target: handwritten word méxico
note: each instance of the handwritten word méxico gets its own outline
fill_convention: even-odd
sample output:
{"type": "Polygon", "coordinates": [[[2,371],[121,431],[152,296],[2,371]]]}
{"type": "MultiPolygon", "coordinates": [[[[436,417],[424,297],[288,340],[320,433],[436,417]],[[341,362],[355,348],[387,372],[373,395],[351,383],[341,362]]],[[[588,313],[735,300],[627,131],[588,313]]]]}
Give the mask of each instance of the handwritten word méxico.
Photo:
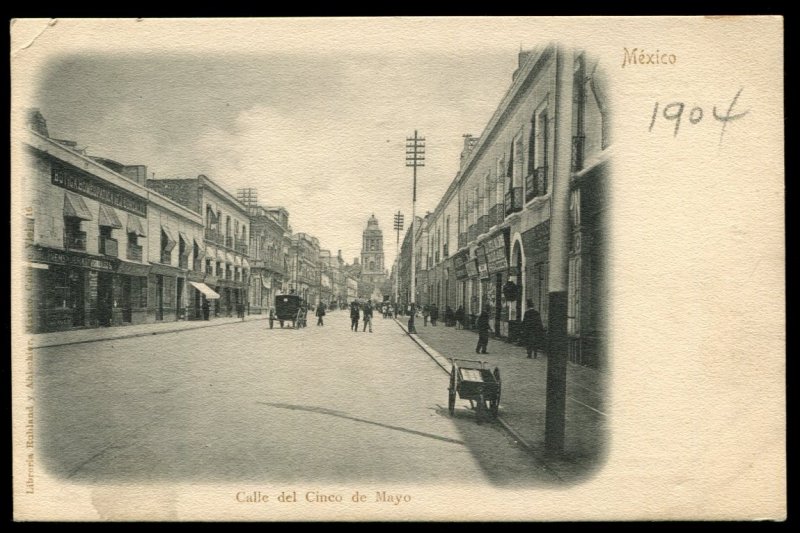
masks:
{"type": "Polygon", "coordinates": [[[633,48],[630,52],[627,48],[623,48],[623,56],[622,69],[627,65],[674,65],[677,61],[676,55],[671,53],[661,53],[659,49],[654,53],[648,53],[643,49],[633,48]]]}
{"type": "MultiPolygon", "coordinates": [[[[721,123],[720,140],[721,145],[728,122],[740,119],[749,113],[749,110],[739,113],[734,114],[734,109],[742,92],[743,88],[740,88],[731,102],[725,115],[720,115],[717,110],[717,105],[713,106],[712,110],[713,118],[721,123]]],[[[677,137],[680,127],[682,118],[686,109],[686,105],[682,102],[673,102],[664,106],[662,114],[664,119],[675,122],[674,128],[673,137],[677,137]]],[[[693,106],[689,112],[688,119],[691,124],[695,125],[702,121],[704,117],[704,112],[702,107],[698,106],[693,106]]],[[[660,103],[656,101],[654,107],[651,121],[649,131],[652,132],[657,119],[660,103]]]]}

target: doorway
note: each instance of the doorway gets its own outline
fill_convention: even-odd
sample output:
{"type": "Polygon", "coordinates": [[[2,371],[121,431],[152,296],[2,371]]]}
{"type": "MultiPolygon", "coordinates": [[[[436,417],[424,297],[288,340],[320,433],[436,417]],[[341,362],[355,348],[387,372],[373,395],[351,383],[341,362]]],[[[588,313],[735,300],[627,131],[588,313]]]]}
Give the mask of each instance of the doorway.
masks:
{"type": "Polygon", "coordinates": [[[179,320],[184,318],[184,278],[179,277],[177,280],[177,294],[176,317],[179,320]]]}
{"type": "Polygon", "coordinates": [[[100,326],[111,326],[112,322],[113,298],[113,274],[101,271],[98,275],[97,286],[98,308],[98,322],[100,326]]]}
{"type": "Polygon", "coordinates": [[[162,275],[156,275],[156,320],[163,320],[164,316],[164,280],[162,275]]]}
{"type": "Polygon", "coordinates": [[[69,288],[69,304],[72,309],[72,323],[73,327],[81,327],[85,325],[84,272],[76,269],[71,269],[68,274],[69,288]]]}
{"type": "Polygon", "coordinates": [[[121,296],[122,318],[123,323],[132,323],[132,311],[131,300],[132,284],[130,276],[122,276],[122,291],[121,296]]]}

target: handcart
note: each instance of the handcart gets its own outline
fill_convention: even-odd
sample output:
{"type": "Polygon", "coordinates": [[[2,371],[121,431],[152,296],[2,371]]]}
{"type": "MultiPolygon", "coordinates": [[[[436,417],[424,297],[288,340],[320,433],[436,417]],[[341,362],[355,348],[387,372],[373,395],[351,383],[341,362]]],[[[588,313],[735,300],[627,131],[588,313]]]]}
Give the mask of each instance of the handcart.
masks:
{"type": "Polygon", "coordinates": [[[501,393],[501,385],[500,372],[497,366],[492,372],[487,368],[488,362],[473,360],[450,358],[452,365],[450,375],[448,406],[450,414],[454,416],[456,395],[462,399],[469,400],[475,410],[479,421],[486,417],[487,410],[493,418],[497,418],[501,393]]]}

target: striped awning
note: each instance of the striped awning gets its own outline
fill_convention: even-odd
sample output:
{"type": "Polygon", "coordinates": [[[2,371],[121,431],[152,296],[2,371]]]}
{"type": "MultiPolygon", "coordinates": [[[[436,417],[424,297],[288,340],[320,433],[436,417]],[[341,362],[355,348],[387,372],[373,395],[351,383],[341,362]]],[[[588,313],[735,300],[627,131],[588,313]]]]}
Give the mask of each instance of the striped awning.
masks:
{"type": "Polygon", "coordinates": [[[82,197],[72,193],[66,192],[65,194],[63,216],[67,217],[78,218],[84,220],[90,220],[94,219],[82,197]]]}
{"type": "Polygon", "coordinates": [[[119,229],[123,227],[114,209],[110,207],[103,204],[100,204],[98,220],[98,225],[112,228],[119,229]]]}
{"type": "Polygon", "coordinates": [[[140,218],[129,213],[127,221],[127,233],[133,233],[138,236],[145,237],[146,235],[143,228],[142,223],[140,218]]]}

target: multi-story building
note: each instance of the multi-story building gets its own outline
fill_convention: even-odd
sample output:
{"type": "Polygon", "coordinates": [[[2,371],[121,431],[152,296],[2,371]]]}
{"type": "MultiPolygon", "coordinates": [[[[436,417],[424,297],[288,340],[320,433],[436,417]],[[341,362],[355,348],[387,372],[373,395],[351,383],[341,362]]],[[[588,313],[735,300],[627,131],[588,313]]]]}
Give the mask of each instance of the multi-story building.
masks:
{"type": "Polygon", "coordinates": [[[195,310],[190,283],[203,283],[203,274],[198,263],[204,244],[202,220],[199,214],[146,187],[146,166],[126,166],[109,159],[89,157],[72,142],[49,138],[45,120],[37,110],[31,110],[28,118],[29,130],[23,140],[28,166],[23,174],[23,187],[29,194],[29,204],[26,210],[26,245],[28,261],[30,330],[38,332],[87,327],[108,326],[193,318],[195,310]]]}
{"type": "MultiPolygon", "coordinates": [[[[607,272],[605,262],[607,187],[609,167],[610,130],[607,91],[601,69],[595,61],[580,50],[567,50],[551,44],[521,53],[510,87],[480,137],[465,136],[460,170],[439,203],[417,241],[428,248],[427,274],[423,275],[429,299],[439,305],[464,306],[467,315],[474,319],[482,310],[488,311],[494,332],[512,341],[518,338],[522,318],[529,304],[539,311],[551,337],[565,340],[571,361],[594,366],[603,366],[606,329],[604,307],[607,301],[607,272]]],[[[408,277],[408,256],[400,260],[400,284],[408,277]]],[[[405,239],[401,254],[411,253],[405,239]]]]}
{"type": "MultiPolygon", "coordinates": [[[[235,316],[237,307],[248,303],[247,292],[249,281],[249,218],[247,209],[236,198],[205,175],[200,175],[196,178],[148,179],[147,186],[200,215],[204,224],[205,249],[199,249],[197,259],[203,268],[205,284],[220,296],[213,300],[213,316],[235,316]]],[[[202,304],[202,299],[210,296],[199,289],[194,297],[198,309],[202,304]]]]}
{"type": "Polygon", "coordinates": [[[289,253],[291,288],[295,293],[299,295],[311,305],[317,305],[319,301],[319,257],[320,251],[318,239],[305,233],[297,233],[291,236],[291,247],[289,253]]]}
{"type": "Polygon", "coordinates": [[[284,283],[289,273],[289,259],[284,250],[284,236],[292,231],[288,224],[288,211],[281,207],[263,207],[256,203],[248,206],[251,227],[249,256],[251,268],[249,294],[250,313],[269,313],[270,307],[274,306],[274,297],[284,292],[284,283]]]}

